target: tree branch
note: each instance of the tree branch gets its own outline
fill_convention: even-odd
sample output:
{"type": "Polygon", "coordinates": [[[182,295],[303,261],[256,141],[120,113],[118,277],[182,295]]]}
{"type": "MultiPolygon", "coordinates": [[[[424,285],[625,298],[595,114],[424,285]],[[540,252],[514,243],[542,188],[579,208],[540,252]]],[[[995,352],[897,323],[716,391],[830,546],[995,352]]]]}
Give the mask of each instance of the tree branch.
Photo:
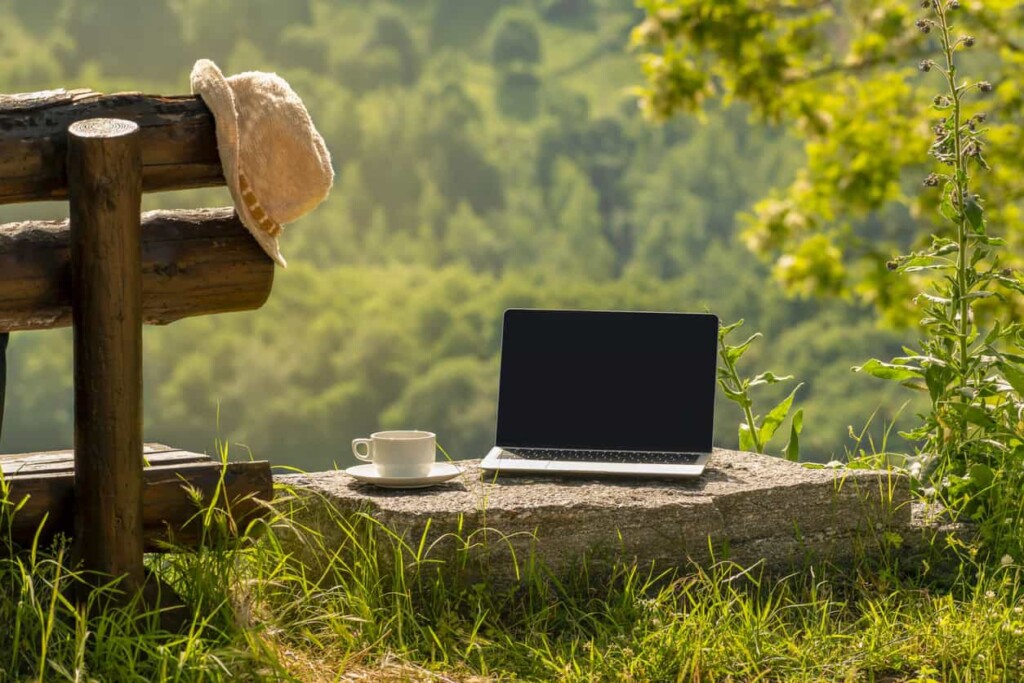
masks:
{"type": "MultiPolygon", "coordinates": [[[[795,85],[823,78],[840,73],[857,73],[884,65],[891,64],[904,59],[915,59],[924,55],[929,51],[918,42],[913,49],[908,51],[897,49],[878,55],[853,62],[838,63],[825,66],[794,76],[788,76],[783,79],[783,85],[795,85]]],[[[907,47],[906,43],[899,48],[907,47]]]]}

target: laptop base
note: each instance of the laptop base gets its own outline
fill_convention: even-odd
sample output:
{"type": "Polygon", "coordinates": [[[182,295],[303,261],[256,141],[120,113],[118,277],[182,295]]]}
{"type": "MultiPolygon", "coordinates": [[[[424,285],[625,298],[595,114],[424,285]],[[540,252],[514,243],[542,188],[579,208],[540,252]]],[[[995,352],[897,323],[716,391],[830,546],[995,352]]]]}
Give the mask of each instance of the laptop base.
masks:
{"type": "Polygon", "coordinates": [[[679,478],[694,478],[702,475],[711,453],[700,454],[694,462],[683,464],[637,463],[578,461],[541,460],[512,457],[502,457],[507,451],[497,446],[491,449],[479,466],[486,473],[500,475],[554,474],[561,475],[593,476],[646,477],[679,478]]]}

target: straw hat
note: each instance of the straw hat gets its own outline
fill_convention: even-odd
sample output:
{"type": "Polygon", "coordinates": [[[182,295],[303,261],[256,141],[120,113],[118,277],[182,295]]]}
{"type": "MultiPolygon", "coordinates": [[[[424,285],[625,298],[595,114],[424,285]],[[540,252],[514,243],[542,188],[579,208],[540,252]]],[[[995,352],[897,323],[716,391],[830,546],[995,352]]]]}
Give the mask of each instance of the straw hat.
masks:
{"type": "Polygon", "coordinates": [[[283,224],[291,222],[308,213],[327,197],[334,179],[329,152],[302,102],[286,81],[274,73],[246,72],[226,78],[212,60],[200,59],[195,63],[190,77],[192,92],[200,95],[215,117],[218,148],[225,178],[241,220],[267,254],[284,268],[287,264],[280,251],[278,241],[283,224]]]}

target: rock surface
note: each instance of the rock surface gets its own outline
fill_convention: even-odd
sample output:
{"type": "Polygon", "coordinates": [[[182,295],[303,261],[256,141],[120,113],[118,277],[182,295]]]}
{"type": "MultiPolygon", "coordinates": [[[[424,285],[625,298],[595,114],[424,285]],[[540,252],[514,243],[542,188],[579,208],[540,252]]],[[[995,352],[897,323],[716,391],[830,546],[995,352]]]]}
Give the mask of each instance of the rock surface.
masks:
{"type": "Polygon", "coordinates": [[[465,473],[449,483],[423,490],[390,490],[359,483],[341,471],[281,476],[277,481],[295,487],[300,507],[298,519],[325,534],[327,548],[345,544],[344,531],[325,521],[329,516],[366,514],[404,539],[411,549],[426,548],[433,559],[449,559],[461,551],[463,560],[486,565],[489,578],[516,580],[516,567],[533,557],[557,574],[567,573],[585,559],[591,570],[621,559],[665,569],[728,559],[747,567],[761,561],[769,571],[785,572],[805,565],[808,560],[844,563],[896,544],[913,529],[908,479],[886,471],[810,469],[777,458],[717,449],[700,479],[680,481],[608,478],[516,477],[484,478],[475,461],[460,461],[465,473]]]}

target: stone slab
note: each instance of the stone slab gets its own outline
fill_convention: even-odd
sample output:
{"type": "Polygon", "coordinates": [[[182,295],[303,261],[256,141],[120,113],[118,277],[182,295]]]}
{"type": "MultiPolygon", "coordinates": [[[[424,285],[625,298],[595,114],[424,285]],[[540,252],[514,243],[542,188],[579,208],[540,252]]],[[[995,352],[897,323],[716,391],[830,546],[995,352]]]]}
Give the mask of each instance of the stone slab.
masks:
{"type": "Polygon", "coordinates": [[[591,569],[623,559],[666,569],[729,559],[745,566],[762,563],[771,571],[788,571],[813,561],[845,562],[877,548],[911,528],[909,479],[887,471],[811,469],[781,459],[750,453],[716,449],[703,476],[693,480],[574,478],[547,476],[491,477],[480,472],[477,461],[461,461],[466,472],[449,483],[422,490],[388,490],[357,482],[342,471],[279,476],[276,481],[296,488],[299,520],[325,534],[328,548],[345,543],[344,533],[325,521],[332,516],[366,514],[405,540],[410,549],[428,547],[436,560],[468,551],[471,561],[487,565],[489,575],[515,580],[515,567],[530,558],[541,561],[549,570],[562,575],[586,560],[591,569]]]}

